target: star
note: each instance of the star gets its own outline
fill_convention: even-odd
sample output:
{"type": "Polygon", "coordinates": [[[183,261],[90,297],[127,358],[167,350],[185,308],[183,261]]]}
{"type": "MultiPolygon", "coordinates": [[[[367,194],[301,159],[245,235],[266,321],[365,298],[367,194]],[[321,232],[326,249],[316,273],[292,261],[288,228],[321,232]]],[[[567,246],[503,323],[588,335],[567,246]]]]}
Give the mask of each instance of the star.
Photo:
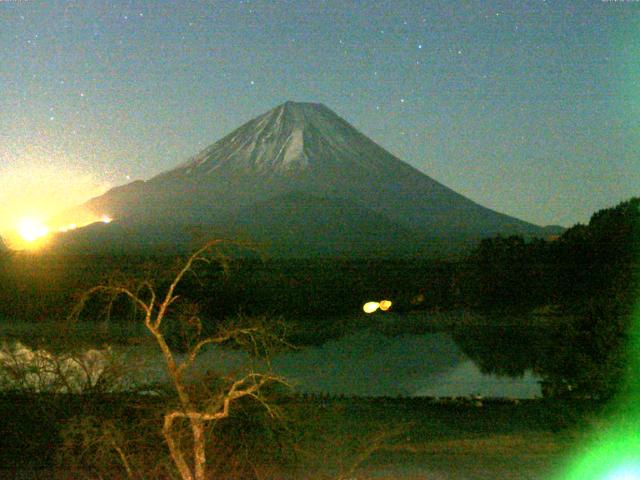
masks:
{"type": "MultiPolygon", "coordinates": [[[[602,108],[611,97],[609,77],[618,85],[631,88],[633,80],[627,73],[623,52],[617,52],[606,38],[612,25],[609,9],[585,4],[575,16],[571,6],[525,5],[488,5],[464,9],[412,2],[382,2],[379,7],[335,12],[334,23],[317,19],[330,2],[297,2],[295,12],[289,12],[291,2],[269,2],[264,12],[257,1],[217,2],[215,10],[204,5],[212,2],[187,2],[175,11],[152,12],[139,1],[130,9],[115,1],[98,7],[89,1],[83,9],[67,8],[55,15],[36,4],[14,9],[14,25],[8,25],[6,36],[16,54],[6,57],[9,94],[21,105],[4,117],[16,116],[27,132],[42,128],[51,138],[36,140],[62,157],[92,158],[85,162],[93,169],[98,157],[111,164],[127,163],[117,156],[131,146],[141,153],[140,165],[133,166],[132,177],[158,174],[198,148],[197,136],[205,136],[204,147],[223,136],[237,120],[250,119],[259,109],[243,96],[260,93],[260,106],[274,106],[282,96],[312,101],[320,99],[337,112],[355,112],[352,121],[380,134],[379,142],[390,145],[416,139],[414,124],[427,115],[440,115],[448,108],[457,113],[448,122],[460,130],[468,129],[468,144],[476,143],[483,161],[491,162],[492,140],[478,132],[495,128],[503,130],[494,142],[511,138],[520,127],[507,120],[530,113],[536,140],[559,129],[569,136],[594,99],[604,102],[596,107],[599,113],[584,120],[603,147],[591,152],[585,144],[579,153],[594,157],[618,153],[620,165],[629,166],[634,143],[612,119],[620,145],[600,134],[612,109],[602,108]],[[141,120],[161,116],[163,124],[178,124],[181,142],[168,142],[169,155],[156,162],[163,151],[156,137],[162,129],[131,121],[129,130],[116,125],[119,118],[139,118],[126,112],[137,109],[141,120]],[[185,107],[181,113],[195,111],[182,126],[168,106],[152,100],[166,88],[185,107]],[[589,93],[573,100],[581,106],[557,116],[563,107],[555,101],[588,84],[589,93]],[[545,55],[552,45],[566,45],[569,34],[581,48],[563,50],[563,55],[545,55]],[[285,81],[282,87],[263,89],[277,75],[298,75],[302,81],[285,81]],[[94,114],[106,122],[111,115],[115,127],[100,129],[87,120],[94,114]],[[464,116],[483,111],[498,116],[495,126],[486,114],[469,125],[464,116]],[[226,122],[213,122],[205,129],[211,111],[226,122]],[[130,31],[135,23],[149,26],[149,31],[130,31]],[[225,84],[225,97],[208,86],[225,84]],[[289,13],[295,13],[295,20],[277,28],[289,13]],[[156,13],[168,14],[170,22],[157,20],[156,13]],[[226,26],[209,30],[202,25],[218,25],[224,19],[226,26]],[[91,154],[92,144],[99,144],[99,152],[91,154]],[[564,72],[556,78],[543,72],[564,72]],[[317,65],[329,66],[319,75],[317,65]],[[516,100],[527,102],[524,112],[516,100]],[[306,41],[313,28],[313,42],[306,41]],[[398,140],[401,129],[407,133],[398,140]],[[306,56],[317,56],[311,63],[306,56]]],[[[578,156],[569,146],[580,139],[558,141],[551,133],[543,151],[530,155],[524,150],[503,152],[520,166],[534,161],[535,155],[578,156]]],[[[434,140],[464,158],[468,153],[448,137],[443,123],[434,126],[434,140]]],[[[0,144],[0,159],[13,145],[26,151],[30,136],[15,128],[16,139],[0,144]]],[[[430,146],[421,140],[404,160],[420,164],[430,146]]],[[[633,21],[620,16],[614,20],[630,32],[633,21]]],[[[448,182],[453,168],[443,167],[442,180],[448,182]]],[[[116,180],[124,182],[124,172],[112,173],[116,180]]]]}

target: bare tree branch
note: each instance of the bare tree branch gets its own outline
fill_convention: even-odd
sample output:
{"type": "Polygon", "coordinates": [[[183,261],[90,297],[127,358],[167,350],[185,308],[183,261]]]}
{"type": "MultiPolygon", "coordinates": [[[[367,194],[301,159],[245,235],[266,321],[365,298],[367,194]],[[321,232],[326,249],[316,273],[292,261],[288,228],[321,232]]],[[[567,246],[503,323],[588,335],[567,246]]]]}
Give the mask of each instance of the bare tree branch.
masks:
{"type": "MultiPolygon", "coordinates": [[[[112,301],[118,296],[125,295],[144,313],[144,324],[155,340],[163,356],[170,379],[178,398],[179,407],[165,413],[162,431],[173,462],[183,480],[206,480],[205,428],[207,424],[228,417],[232,403],[244,397],[250,397],[262,404],[269,415],[274,416],[278,413],[259,392],[263,387],[271,383],[287,384],[283,379],[273,374],[250,372],[243,377],[225,385],[213,395],[214,402],[203,402],[191,394],[184,377],[185,371],[191,367],[204,347],[211,344],[220,345],[233,341],[244,346],[250,345],[253,355],[257,356],[269,352],[275,336],[267,332],[264,324],[252,325],[231,325],[220,330],[217,335],[201,338],[202,325],[196,314],[188,319],[196,325],[197,333],[195,343],[189,348],[185,358],[178,362],[161,329],[171,306],[180,298],[176,293],[176,289],[187,273],[191,272],[195,264],[201,262],[208,264],[212,263],[211,253],[217,253],[216,260],[227,272],[229,261],[218,249],[224,242],[220,240],[213,240],[206,243],[189,257],[176,274],[159,302],[153,284],[148,279],[140,283],[135,290],[122,285],[99,285],[85,292],[78,305],[72,313],[72,318],[77,318],[92,295],[103,294],[110,296],[112,301]],[[188,460],[184,447],[180,442],[175,429],[175,420],[185,419],[191,427],[191,451],[188,460]]],[[[126,471],[130,475],[130,470],[125,462],[126,471]]],[[[279,338],[280,343],[284,344],[283,338],[279,338]]],[[[248,246],[234,243],[235,246],[248,246]]]]}

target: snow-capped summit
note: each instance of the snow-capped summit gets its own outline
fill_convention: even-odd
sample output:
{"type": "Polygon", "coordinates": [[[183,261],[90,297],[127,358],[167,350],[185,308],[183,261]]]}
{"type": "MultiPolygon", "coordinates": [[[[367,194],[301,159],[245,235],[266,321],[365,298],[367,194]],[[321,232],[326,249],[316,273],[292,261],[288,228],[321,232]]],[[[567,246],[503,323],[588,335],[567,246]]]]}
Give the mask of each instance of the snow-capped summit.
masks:
{"type": "Polygon", "coordinates": [[[261,174],[276,173],[290,175],[308,170],[317,170],[331,166],[350,171],[355,167],[376,168],[379,147],[327,107],[318,103],[301,103],[288,101],[250,121],[161,177],[176,175],[208,175],[218,171],[261,174]],[[361,163],[364,158],[370,159],[366,164],[361,163]]]}
{"type": "Polygon", "coordinates": [[[285,172],[307,169],[310,163],[305,153],[305,138],[312,123],[327,110],[320,105],[286,102],[242,126],[221,140],[210,146],[169,173],[183,173],[187,175],[207,175],[221,169],[243,172],[253,171],[262,172],[272,171],[285,172]]]}

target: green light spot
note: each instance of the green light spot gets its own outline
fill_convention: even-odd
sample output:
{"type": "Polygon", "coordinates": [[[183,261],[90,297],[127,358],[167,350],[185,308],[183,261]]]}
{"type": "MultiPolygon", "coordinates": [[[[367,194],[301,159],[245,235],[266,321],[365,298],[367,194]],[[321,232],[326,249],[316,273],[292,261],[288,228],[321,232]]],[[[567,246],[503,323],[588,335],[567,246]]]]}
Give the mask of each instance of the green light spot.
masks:
{"type": "MultiPolygon", "coordinates": [[[[628,334],[629,338],[627,348],[628,368],[625,381],[625,387],[612,404],[612,414],[609,420],[610,427],[603,431],[592,432],[593,440],[577,452],[564,473],[555,480],[640,480],[640,301],[636,301],[636,306],[628,334]]],[[[635,298],[640,299],[640,295],[635,298]]]]}
{"type": "Polygon", "coordinates": [[[640,480],[640,464],[636,463],[629,463],[631,464],[624,465],[615,470],[605,477],[604,480],[640,480]]]}

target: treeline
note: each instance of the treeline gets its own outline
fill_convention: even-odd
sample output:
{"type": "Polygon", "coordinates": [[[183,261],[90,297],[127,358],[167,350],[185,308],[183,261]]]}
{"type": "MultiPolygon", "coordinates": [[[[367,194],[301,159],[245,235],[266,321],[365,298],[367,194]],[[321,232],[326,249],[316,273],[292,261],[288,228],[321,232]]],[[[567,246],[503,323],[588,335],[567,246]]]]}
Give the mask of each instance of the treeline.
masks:
{"type": "MultiPolygon", "coordinates": [[[[232,316],[241,312],[250,315],[279,315],[291,318],[327,318],[343,316],[360,312],[364,301],[390,298],[401,311],[421,306],[451,308],[456,300],[453,293],[456,263],[421,259],[349,259],[337,258],[277,260],[253,258],[235,258],[224,269],[217,263],[197,265],[194,274],[186,277],[179,293],[197,303],[205,316],[213,318],[232,316]]],[[[108,256],[52,256],[13,252],[0,258],[0,318],[32,321],[61,318],[66,316],[83,291],[99,283],[149,278],[160,288],[171,278],[180,259],[174,257],[108,256]]]]}
{"type": "MultiPolygon", "coordinates": [[[[482,314],[474,318],[495,319],[493,326],[513,327],[523,318],[539,318],[543,331],[531,329],[525,321],[522,332],[486,330],[486,325],[465,324],[456,338],[465,351],[489,372],[516,374],[533,367],[545,380],[546,393],[555,396],[568,394],[607,397],[618,389],[628,364],[627,350],[632,308],[639,290],[640,228],[640,197],[595,213],[587,225],[575,225],[556,238],[527,241],[520,237],[498,237],[484,240],[462,261],[399,258],[278,260],[238,257],[237,252],[227,252],[231,262],[200,264],[184,280],[178,292],[197,313],[207,325],[215,327],[215,321],[239,315],[282,317],[293,326],[292,341],[299,344],[318,343],[346,332],[366,300],[392,299],[395,312],[470,310],[482,314]],[[496,338],[512,339],[499,343],[496,338]]],[[[85,290],[100,283],[120,283],[148,279],[161,291],[173,277],[181,259],[169,256],[61,256],[0,252],[0,319],[29,321],[65,319],[85,290]]],[[[123,301],[108,306],[113,321],[136,321],[130,303],[123,301]]],[[[105,305],[98,302],[86,307],[84,319],[99,319],[105,312],[105,305]]]]}
{"type": "Polygon", "coordinates": [[[613,302],[630,307],[636,292],[638,264],[640,257],[640,198],[634,198],[615,207],[599,211],[593,215],[588,225],[577,224],[555,239],[526,242],[520,237],[500,237],[482,240],[466,262],[465,297],[469,305],[483,309],[518,308],[530,308],[543,305],[559,305],[572,309],[586,302],[597,301],[613,302]]]}
{"type": "MultiPolygon", "coordinates": [[[[470,309],[486,312],[524,312],[539,308],[559,308],[572,311],[581,305],[607,299],[607,304],[629,307],[633,298],[639,247],[639,199],[635,198],[594,214],[588,225],[576,225],[554,239],[526,241],[521,237],[499,237],[482,240],[469,256],[461,260],[382,258],[355,259],[333,258],[279,260],[239,257],[234,252],[226,269],[217,264],[201,265],[186,279],[180,293],[197,303],[208,317],[224,317],[243,312],[250,315],[280,315],[298,318],[329,318],[358,313],[366,300],[392,299],[395,311],[470,309]]],[[[0,253],[0,318],[29,320],[54,319],[66,316],[81,292],[97,284],[135,278],[152,280],[160,287],[171,278],[180,259],[169,256],[125,256],[51,255],[22,252],[0,253]]]]}
{"type": "Polygon", "coordinates": [[[573,396],[606,399],[620,391],[634,364],[631,338],[634,305],[638,303],[640,254],[640,198],[634,198],[612,208],[601,210],[593,215],[588,225],[575,225],[556,239],[526,243],[519,237],[498,238],[483,240],[468,260],[466,273],[468,277],[466,297],[477,308],[491,313],[520,311],[537,313],[543,318],[555,317],[557,321],[544,323],[542,328],[528,328],[517,330],[473,329],[458,333],[457,339],[462,348],[488,372],[522,374],[525,369],[533,369],[544,379],[543,390],[546,396],[573,396]]]}

